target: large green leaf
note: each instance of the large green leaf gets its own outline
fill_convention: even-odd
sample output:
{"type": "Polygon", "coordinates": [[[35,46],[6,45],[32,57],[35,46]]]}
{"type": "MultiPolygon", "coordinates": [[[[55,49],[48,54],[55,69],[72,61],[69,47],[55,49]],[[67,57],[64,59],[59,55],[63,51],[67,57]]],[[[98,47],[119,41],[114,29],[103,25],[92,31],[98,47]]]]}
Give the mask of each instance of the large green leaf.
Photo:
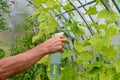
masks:
{"type": "Polygon", "coordinates": [[[83,43],[85,42],[81,41],[75,41],[74,44],[75,49],[80,53],[84,51],[83,43]]]}
{"type": "Polygon", "coordinates": [[[96,4],[99,4],[101,1],[102,0],[96,0],[96,4]]]}
{"type": "Polygon", "coordinates": [[[103,36],[100,34],[95,34],[89,41],[89,43],[93,46],[95,50],[99,50],[98,51],[103,49],[106,45],[107,46],[111,45],[111,40],[105,36],[103,36]]]}
{"type": "Polygon", "coordinates": [[[91,6],[93,7],[89,7],[89,8],[86,12],[86,14],[91,15],[96,15],[98,12],[96,8],[96,6],[91,6]]]}
{"type": "Polygon", "coordinates": [[[98,14],[97,18],[105,18],[105,20],[108,16],[108,12],[105,8],[104,10],[101,10],[98,14]]]}
{"type": "Polygon", "coordinates": [[[38,17],[38,22],[44,22],[47,18],[48,15],[46,14],[40,14],[38,17]]]}
{"type": "Polygon", "coordinates": [[[58,5],[56,1],[52,0],[53,1],[49,0],[42,0],[44,1],[40,0],[35,0],[39,2],[37,5],[44,4],[45,2],[45,4],[49,5],[47,7],[43,8],[38,8],[36,12],[32,14],[32,16],[33,18],[37,16],[41,13],[43,12],[48,13],[48,11],[51,11],[55,9],[56,10],[60,11],[60,5],[58,5]],[[46,4],[48,3],[50,4],[50,5],[46,4]],[[53,2],[53,3],[52,4],[52,2],[53,2]]]}
{"type": "Polygon", "coordinates": [[[62,58],[66,58],[73,55],[74,54],[75,54],[73,50],[64,50],[64,52],[62,54],[62,58]]]}
{"type": "Polygon", "coordinates": [[[33,38],[33,42],[34,42],[40,39],[43,35],[47,35],[55,31],[58,23],[57,22],[50,14],[46,13],[41,13],[38,18],[38,22],[41,24],[37,27],[39,28],[39,32],[38,35],[34,36],[33,38]]]}
{"type": "Polygon", "coordinates": [[[76,61],[79,65],[81,63],[85,64],[89,63],[89,62],[93,57],[93,53],[91,52],[84,52],[80,54],[79,54],[76,60],[76,61]]]}
{"type": "Polygon", "coordinates": [[[92,63],[90,66],[89,64],[88,74],[91,75],[95,75],[97,73],[102,72],[102,64],[98,62],[96,62],[92,63]]]}
{"type": "Polygon", "coordinates": [[[89,70],[89,74],[93,74],[92,75],[100,72],[101,68],[99,67],[94,67],[90,72],[89,70]]]}
{"type": "Polygon", "coordinates": [[[75,69],[70,65],[73,63],[68,63],[70,64],[66,64],[66,66],[65,66],[63,71],[62,72],[61,78],[62,77],[64,78],[62,79],[69,80],[73,80],[73,78],[74,78],[76,73],[75,69]]]}
{"type": "MultiPolygon", "coordinates": [[[[103,80],[114,80],[114,75],[115,77],[116,72],[115,68],[113,64],[109,64],[103,63],[105,64],[102,64],[103,69],[99,76],[99,79],[101,80],[105,79],[103,80]]],[[[115,80],[116,80],[116,79],[115,78],[115,80]]]]}
{"type": "Polygon", "coordinates": [[[107,11],[106,9],[102,10],[98,13],[98,14],[97,18],[103,18],[107,21],[106,22],[112,23],[110,22],[116,22],[120,17],[120,15],[116,13],[112,10],[111,11],[107,11]]]}
{"type": "Polygon", "coordinates": [[[84,29],[79,27],[78,24],[79,26],[79,22],[73,22],[75,23],[70,23],[69,26],[70,26],[73,33],[76,34],[81,35],[85,34],[85,30],[84,29]]]}
{"type": "Polygon", "coordinates": [[[64,25],[64,28],[66,28],[70,31],[71,31],[76,35],[84,35],[85,34],[85,30],[81,27],[78,26],[80,25],[79,22],[73,22],[73,23],[70,21],[68,22],[64,25]]]}

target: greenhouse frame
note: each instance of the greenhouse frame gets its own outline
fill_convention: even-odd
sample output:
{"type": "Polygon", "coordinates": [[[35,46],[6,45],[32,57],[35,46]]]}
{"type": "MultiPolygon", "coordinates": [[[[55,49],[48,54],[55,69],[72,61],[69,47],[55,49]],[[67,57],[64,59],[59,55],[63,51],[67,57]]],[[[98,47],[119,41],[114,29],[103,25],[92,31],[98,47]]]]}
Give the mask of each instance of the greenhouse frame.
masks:
{"type": "MultiPolygon", "coordinates": [[[[69,41],[69,43],[62,42],[62,45],[65,51],[61,51],[48,54],[38,60],[30,66],[27,70],[23,70],[19,73],[13,76],[7,77],[7,80],[120,80],[120,23],[120,0],[0,0],[0,72],[2,65],[2,60],[6,59],[10,57],[15,56],[26,53],[28,51],[33,49],[37,47],[37,45],[44,44],[48,40],[57,36],[61,36],[60,34],[64,35],[69,41]]],[[[22,60],[21,63],[25,63],[22,60]]],[[[0,80],[2,79],[0,75],[0,80]]],[[[17,62],[17,57],[16,60],[17,62]]],[[[29,63],[31,62],[26,62],[29,63]]],[[[1,76],[1,71],[0,74],[1,76]]]]}

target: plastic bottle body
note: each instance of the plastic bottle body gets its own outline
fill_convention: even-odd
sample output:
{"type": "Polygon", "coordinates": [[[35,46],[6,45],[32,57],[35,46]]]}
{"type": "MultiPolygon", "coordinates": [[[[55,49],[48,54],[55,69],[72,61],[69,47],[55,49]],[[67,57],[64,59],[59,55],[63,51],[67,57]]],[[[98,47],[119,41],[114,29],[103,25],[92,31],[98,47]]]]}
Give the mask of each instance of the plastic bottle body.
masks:
{"type": "Polygon", "coordinates": [[[61,53],[57,52],[59,53],[51,54],[50,57],[50,63],[51,61],[50,68],[50,77],[53,78],[59,78],[60,76],[60,59],[61,53]]]}
{"type": "Polygon", "coordinates": [[[51,65],[50,70],[50,77],[53,78],[60,78],[60,64],[51,64],[50,67],[51,65]]]}

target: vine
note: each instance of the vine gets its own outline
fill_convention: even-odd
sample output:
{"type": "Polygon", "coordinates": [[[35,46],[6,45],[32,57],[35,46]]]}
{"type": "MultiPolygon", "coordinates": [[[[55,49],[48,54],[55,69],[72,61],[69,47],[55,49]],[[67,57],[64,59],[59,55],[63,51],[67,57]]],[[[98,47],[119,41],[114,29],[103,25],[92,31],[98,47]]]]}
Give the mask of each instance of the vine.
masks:
{"type": "MultiPolygon", "coordinates": [[[[62,55],[61,72],[61,77],[58,79],[54,79],[57,80],[107,80],[119,80],[120,78],[120,58],[116,58],[116,56],[120,53],[119,49],[119,45],[114,45],[112,42],[112,38],[117,35],[119,34],[120,29],[118,25],[117,26],[116,21],[120,19],[120,14],[117,13],[112,10],[109,11],[104,8],[101,2],[101,0],[96,0],[96,4],[90,7],[89,8],[84,15],[88,15],[95,16],[97,17],[96,22],[90,22],[90,25],[95,32],[93,36],[88,36],[86,30],[88,30],[85,24],[77,21],[71,18],[66,22],[63,22],[62,27],[59,26],[59,22],[56,19],[56,14],[62,12],[62,9],[68,10],[74,9],[72,5],[68,1],[63,5],[60,4],[58,0],[36,0],[32,1],[28,0],[30,4],[29,5],[29,6],[34,4],[37,10],[36,11],[30,18],[30,16],[25,19],[24,30],[26,31],[24,36],[21,38],[17,37],[16,42],[14,55],[21,53],[32,48],[41,43],[49,38],[50,38],[51,34],[61,31],[63,31],[65,34],[70,40],[70,44],[65,44],[65,50],[62,55]],[[103,8],[101,11],[98,11],[96,7],[98,6],[96,5],[101,5],[103,8]],[[101,19],[105,22],[103,23],[98,23],[101,19]],[[53,12],[57,12],[54,15],[53,12]]],[[[11,78],[8,80],[50,80],[49,73],[50,68],[49,55],[48,55],[43,58],[43,59],[39,61],[28,70],[22,73],[21,74],[11,78]]],[[[57,18],[62,19],[60,14],[57,18]]],[[[74,16],[73,13],[69,13],[69,14],[74,16]]]]}
{"type": "MultiPolygon", "coordinates": [[[[116,59],[116,55],[119,54],[118,50],[117,50],[112,42],[112,38],[118,34],[120,29],[119,29],[118,25],[115,24],[116,21],[120,19],[120,15],[116,13],[112,10],[108,11],[106,9],[100,10],[102,11],[97,11],[96,6],[99,5],[103,6],[100,0],[96,0],[96,4],[90,7],[89,8],[85,14],[90,15],[96,15],[97,17],[97,23],[91,22],[91,26],[95,29],[95,34],[91,37],[87,36],[85,30],[86,26],[81,26],[85,24],[83,24],[73,20],[73,22],[71,22],[72,20],[69,21],[65,23],[65,25],[62,30],[63,30],[69,34],[71,31],[74,35],[74,37],[71,36],[71,39],[73,39],[74,50],[68,50],[70,51],[65,50],[65,53],[64,51],[66,57],[63,58],[63,60],[70,56],[74,54],[77,55],[77,59],[76,57],[75,61],[67,60],[67,62],[61,67],[63,68],[60,80],[64,79],[67,80],[79,80],[77,79],[85,80],[89,80],[93,79],[94,80],[119,80],[119,67],[118,69],[119,60],[116,59]],[[105,23],[99,23],[100,18],[101,19],[103,19],[105,23]],[[83,36],[86,38],[83,40],[81,40],[80,37],[83,36]],[[77,67],[80,66],[81,66],[81,68],[77,67]],[[69,54],[70,53],[72,54],[69,54]]],[[[51,21],[46,18],[50,16],[48,13],[48,11],[51,15],[53,9],[54,10],[58,10],[59,13],[60,11],[60,6],[59,6],[57,1],[55,0],[53,0],[53,2],[48,1],[50,0],[44,1],[35,0],[35,5],[39,8],[35,14],[32,15],[35,16],[39,16],[38,18],[38,22],[40,22],[40,26],[42,22],[43,23],[47,24],[48,23],[44,20],[48,20],[49,23],[51,21]],[[42,4],[47,5],[45,8],[41,8],[40,5],[44,5],[42,4]],[[59,7],[53,7],[57,5],[59,7]],[[44,17],[43,14],[42,14],[44,11],[44,17]],[[54,1],[54,5],[53,3],[54,1]],[[50,5],[51,4],[53,5],[50,5]]],[[[48,30],[57,25],[56,25],[51,25],[46,28],[43,28],[48,30]]],[[[70,5],[70,3],[68,7],[67,4],[64,8],[68,9],[68,8],[70,5]]],[[[47,25],[43,25],[38,27],[40,28],[38,29],[42,29],[42,26],[46,26],[47,25]]],[[[39,37],[41,36],[37,37],[36,36],[36,40],[41,38],[39,37]]],[[[47,60],[48,59],[44,58],[43,62],[47,60]]],[[[54,30],[50,32],[48,34],[52,32],[54,32],[54,30]]],[[[56,21],[54,22],[57,24],[56,21]]],[[[47,64],[49,64],[48,62],[47,64]]],[[[41,34],[42,36],[42,33],[41,34]]]]}

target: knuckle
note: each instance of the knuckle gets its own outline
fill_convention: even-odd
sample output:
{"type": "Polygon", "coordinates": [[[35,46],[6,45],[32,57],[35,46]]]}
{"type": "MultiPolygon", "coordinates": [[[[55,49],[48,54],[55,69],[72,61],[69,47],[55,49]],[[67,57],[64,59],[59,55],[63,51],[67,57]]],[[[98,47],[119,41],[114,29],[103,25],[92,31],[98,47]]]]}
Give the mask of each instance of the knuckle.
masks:
{"type": "Polygon", "coordinates": [[[60,45],[59,48],[62,49],[62,45],[60,45]]]}
{"type": "Polygon", "coordinates": [[[62,44],[59,40],[58,44],[61,45],[62,44]]]}

